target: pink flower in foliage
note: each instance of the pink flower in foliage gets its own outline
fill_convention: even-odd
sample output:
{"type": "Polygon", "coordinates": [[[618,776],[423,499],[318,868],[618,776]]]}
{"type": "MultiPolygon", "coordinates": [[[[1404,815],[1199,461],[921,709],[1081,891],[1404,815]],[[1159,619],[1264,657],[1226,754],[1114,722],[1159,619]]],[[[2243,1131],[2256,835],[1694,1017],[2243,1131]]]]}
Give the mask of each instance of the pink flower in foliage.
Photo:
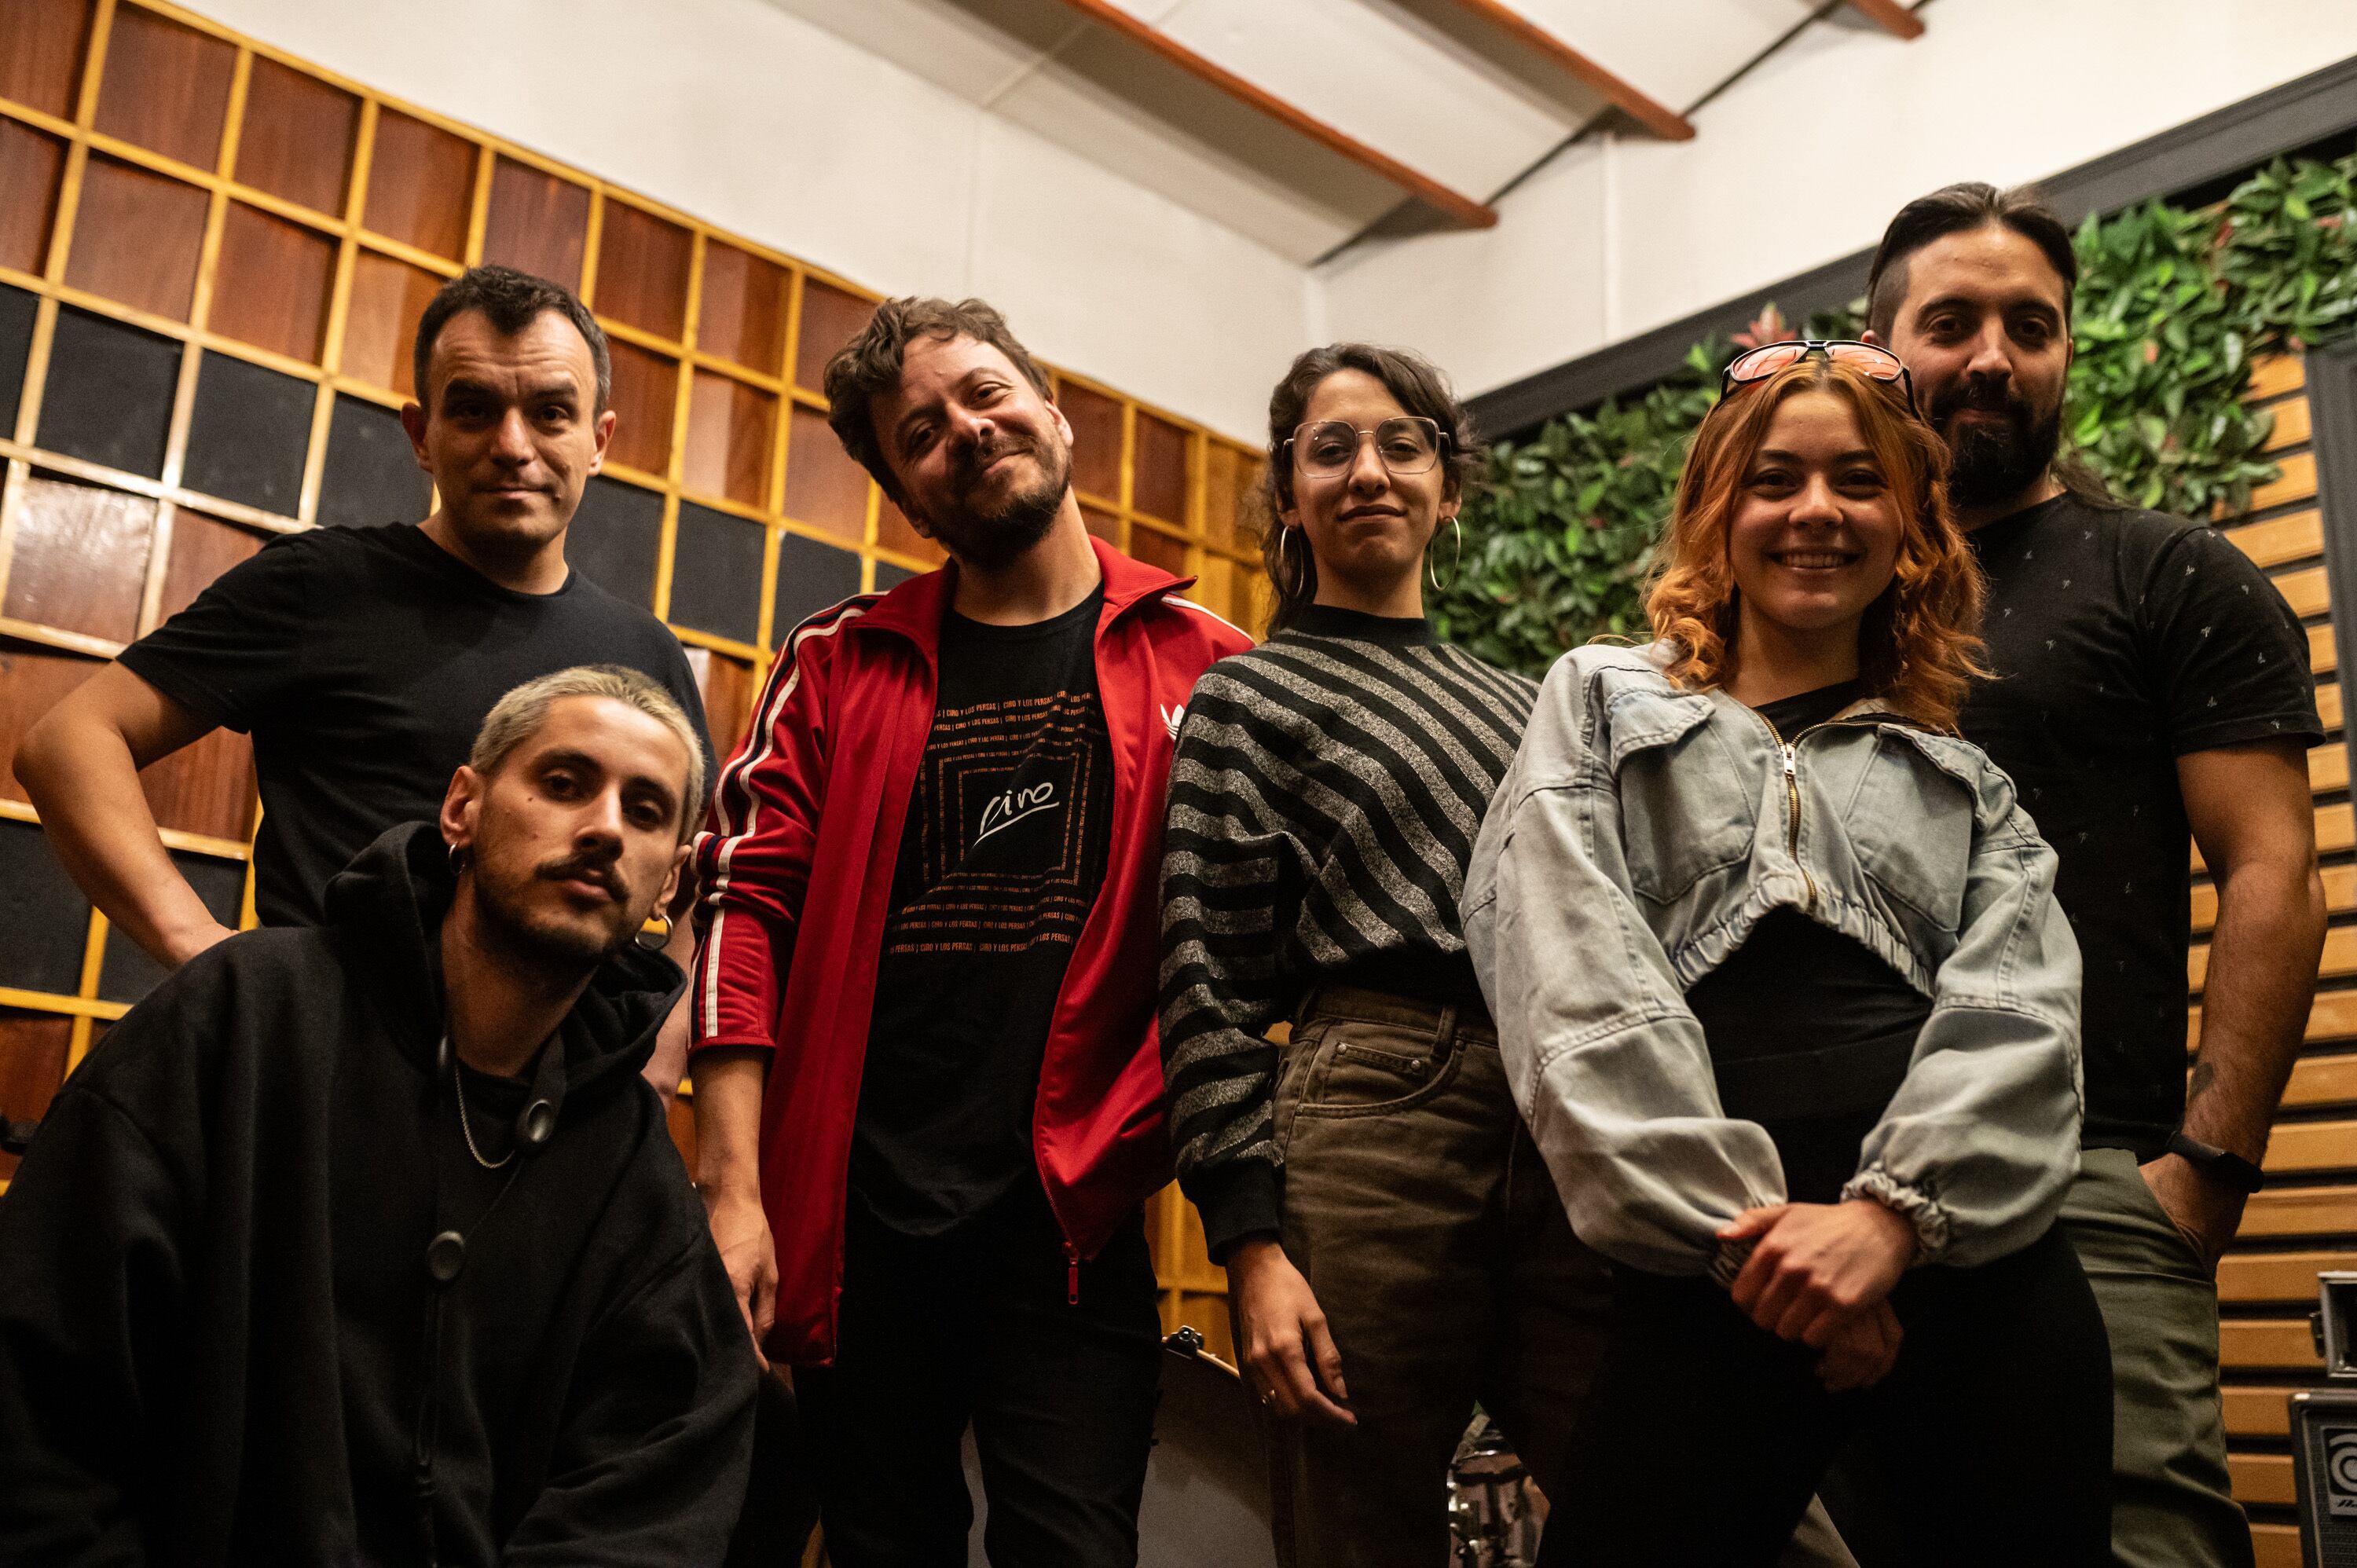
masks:
{"type": "Polygon", "coordinates": [[[1778,306],[1770,301],[1745,328],[1731,335],[1731,341],[1739,348],[1748,349],[1792,338],[1793,333],[1778,306]]]}
{"type": "Polygon", "coordinates": [[[2143,357],[2146,363],[2150,364],[2157,361],[2159,352],[2159,347],[2157,341],[2148,338],[2143,345],[2143,357]]]}

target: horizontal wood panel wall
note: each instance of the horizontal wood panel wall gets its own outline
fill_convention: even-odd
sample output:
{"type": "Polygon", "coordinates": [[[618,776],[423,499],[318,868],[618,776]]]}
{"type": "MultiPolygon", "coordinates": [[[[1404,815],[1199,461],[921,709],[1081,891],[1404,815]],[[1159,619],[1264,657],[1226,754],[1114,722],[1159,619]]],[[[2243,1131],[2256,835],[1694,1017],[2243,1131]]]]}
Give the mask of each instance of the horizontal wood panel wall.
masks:
{"type": "MultiPolygon", "coordinates": [[[[2299,1563],[2287,1419],[2288,1394],[2319,1380],[2320,1369],[2306,1319],[2316,1304],[2318,1270],[2357,1267],[2357,821],[2352,821],[2342,711],[2309,404],[2301,360],[2289,355],[2263,362],[2255,375],[2252,402],[2275,415],[2268,451],[2282,477],[2256,491],[2244,516],[2222,522],[2224,533],[2266,570],[2309,627],[2320,715],[2330,734],[2309,757],[2327,898],[2331,917],[2303,1050],[2278,1112],[2266,1164],[2269,1185],[2248,1205],[2239,1236],[2219,1267],[2224,1411],[2234,1492],[2252,1515],[2255,1544],[2261,1568],[2293,1568],[2299,1563]]],[[[2189,983],[2196,1002],[2188,1043],[2196,1046],[2216,897],[2197,854],[2189,983]]]]}
{"type": "MultiPolygon", "coordinates": [[[[414,521],[431,499],[392,421],[410,394],[413,328],[435,288],[470,263],[503,261],[576,287],[612,338],[618,436],[567,547],[576,568],[664,617],[689,651],[719,746],[734,745],[775,646],[798,618],[849,592],[887,586],[939,561],[825,428],[824,360],[862,325],[876,296],[850,282],[640,195],[254,43],[179,6],[123,0],[0,0],[0,765],[48,705],[273,535],[334,522],[414,521]]],[[[1050,370],[1075,431],[1075,478],[1091,531],[1141,559],[1200,579],[1189,596],[1254,630],[1265,617],[1248,495],[1259,478],[1259,452],[1072,371],[1050,370]]],[[[37,1117],[64,1074],[156,975],[54,866],[13,773],[0,766],[0,906],[12,926],[0,951],[0,1111],[37,1117]]],[[[249,854],[257,808],[246,741],[223,732],[148,771],[144,779],[170,847],[229,919],[252,922],[249,854]]],[[[1174,1326],[1185,1298],[1181,1207],[1157,1203],[1154,1232],[1174,1326]]]]}

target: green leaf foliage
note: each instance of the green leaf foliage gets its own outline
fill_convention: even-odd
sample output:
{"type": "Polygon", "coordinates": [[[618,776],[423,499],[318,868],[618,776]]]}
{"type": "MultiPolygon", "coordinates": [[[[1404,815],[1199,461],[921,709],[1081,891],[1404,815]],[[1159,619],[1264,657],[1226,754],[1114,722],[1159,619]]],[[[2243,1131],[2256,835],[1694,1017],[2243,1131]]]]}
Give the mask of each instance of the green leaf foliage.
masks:
{"type": "MultiPolygon", "coordinates": [[[[2273,419],[2244,405],[2255,356],[2314,345],[2357,329],[2357,154],[2331,162],[2278,162],[2248,178],[2219,207],[2190,211],[2156,201],[2084,224],[2075,237],[2082,274],[2074,306],[2075,353],[2064,413],[2066,444],[2122,498],[2142,507],[2194,517],[2237,514],[2276,469],[2260,453],[2273,419]]],[[[1555,419],[1527,441],[1494,446],[1486,480],[1463,509],[1463,556],[1449,578],[1450,545],[1437,547],[1446,586],[1427,601],[1439,635],[1501,666],[1539,674],[1566,650],[1603,634],[1643,639],[1642,589],[1691,433],[1713,403],[1730,344],[1695,344],[1676,373],[1634,399],[1555,419]]],[[[1863,301],[1809,319],[1808,337],[1854,337],[1863,322],[1863,301]]]]}

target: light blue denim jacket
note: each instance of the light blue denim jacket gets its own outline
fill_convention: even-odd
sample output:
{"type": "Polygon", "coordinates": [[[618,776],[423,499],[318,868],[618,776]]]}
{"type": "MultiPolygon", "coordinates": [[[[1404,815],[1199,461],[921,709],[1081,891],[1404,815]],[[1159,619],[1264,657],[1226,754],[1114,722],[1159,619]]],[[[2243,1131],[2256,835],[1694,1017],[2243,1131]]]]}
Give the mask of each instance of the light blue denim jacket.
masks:
{"type": "Polygon", "coordinates": [[[1844,1197],[1874,1197],[1912,1221],[1926,1261],[1972,1267],[2029,1243],[2052,1222],[2077,1166],[2081,1099],[2078,946],[2053,895],[2056,858],[2016,800],[2012,781],[1978,748],[1865,702],[1791,738],[1723,693],[1682,690],[1662,674],[1652,649],[1584,647],[1565,656],[1548,675],[1518,757],[1493,800],[1474,851],[1463,900],[1466,936],[1492,1013],[1514,1094],[1580,1238],[1612,1259],[1652,1273],[1729,1276],[1740,1255],[1714,1234],[1742,1210],[1786,1199],[1781,1165],[1764,1128],[1723,1113],[1703,1030],[1684,995],[1738,948],[1768,911],[1791,906],[1867,945],[1933,1003],[1901,1085],[1868,1136],[1844,1197]]]}

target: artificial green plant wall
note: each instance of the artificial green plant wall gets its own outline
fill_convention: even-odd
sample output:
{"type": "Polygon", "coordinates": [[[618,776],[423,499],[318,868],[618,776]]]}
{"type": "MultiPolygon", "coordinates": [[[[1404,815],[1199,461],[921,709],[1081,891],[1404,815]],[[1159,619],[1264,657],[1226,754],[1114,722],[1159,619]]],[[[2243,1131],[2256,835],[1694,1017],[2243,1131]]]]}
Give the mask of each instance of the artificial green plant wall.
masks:
{"type": "MultiPolygon", "coordinates": [[[[2072,321],[2077,344],[2065,427],[2089,466],[2135,504],[2190,516],[2238,514],[2274,469],[2259,453],[2273,421],[2244,405],[2254,355],[2308,346],[2357,328],[2357,154],[2333,162],[2278,163],[2243,183],[2222,206],[2191,211],[2156,202],[2083,224],[2076,238],[2082,274],[2072,321]]],[[[1531,439],[1493,448],[1488,487],[1465,508],[1462,562],[1449,577],[1450,545],[1439,545],[1444,586],[1429,606],[1441,635],[1505,667],[1540,673],[1566,650],[1601,633],[1644,636],[1641,588],[1690,433],[1716,398],[1719,370],[1737,347],[1789,335],[1773,307],[1731,344],[1696,344],[1678,373],[1633,400],[1554,420],[1531,439]]],[[[1810,336],[1856,336],[1862,306],[1811,320],[1810,336]]]]}

